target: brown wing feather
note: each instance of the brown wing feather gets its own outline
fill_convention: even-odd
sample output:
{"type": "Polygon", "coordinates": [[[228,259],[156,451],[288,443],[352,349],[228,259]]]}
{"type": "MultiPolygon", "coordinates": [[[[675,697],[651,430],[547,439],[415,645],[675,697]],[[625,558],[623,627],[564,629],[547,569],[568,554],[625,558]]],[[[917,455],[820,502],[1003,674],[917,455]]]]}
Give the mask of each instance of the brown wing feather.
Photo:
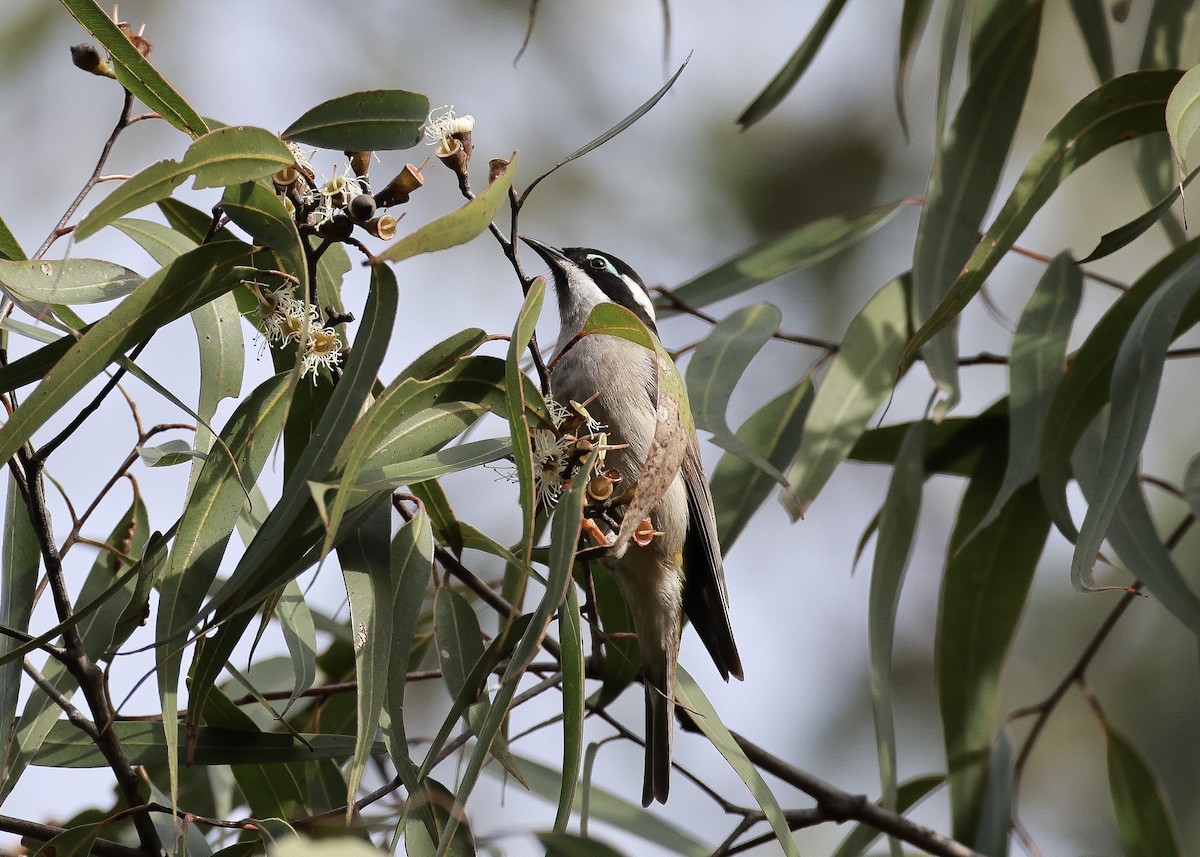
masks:
{"type": "Polygon", "coordinates": [[[684,566],[686,573],[684,600],[685,613],[696,629],[722,675],[727,681],[730,675],[742,680],[743,670],[729,620],[728,599],[710,489],[701,462],[697,441],[693,436],[681,470],[687,491],[689,525],[684,547],[684,566]]]}

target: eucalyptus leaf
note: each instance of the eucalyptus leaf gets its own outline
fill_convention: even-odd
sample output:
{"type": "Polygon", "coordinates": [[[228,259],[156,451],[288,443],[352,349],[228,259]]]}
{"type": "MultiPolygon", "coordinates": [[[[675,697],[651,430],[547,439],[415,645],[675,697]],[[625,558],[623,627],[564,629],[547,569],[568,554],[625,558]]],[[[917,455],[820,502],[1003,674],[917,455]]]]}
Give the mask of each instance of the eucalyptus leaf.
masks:
{"type": "Polygon", "coordinates": [[[51,304],[77,305],[102,302],[125,297],[143,282],[144,278],[128,268],[98,259],[69,258],[64,260],[37,260],[25,262],[0,261],[0,289],[15,302],[47,311],[51,304]]]}
{"type": "Polygon", "coordinates": [[[793,519],[802,517],[838,464],[845,459],[867,426],[869,420],[890,394],[897,380],[895,370],[909,332],[907,305],[908,277],[902,276],[889,282],[876,293],[851,323],[808,412],[800,447],[787,472],[790,488],[784,491],[781,501],[793,519]]]}
{"type": "Polygon", "coordinates": [[[59,0],[69,13],[104,46],[111,56],[118,82],[136,96],[151,110],[157,113],[173,126],[193,137],[198,137],[209,131],[206,123],[196,112],[170,85],[131,42],[109,15],[93,0],[59,0]]]}
{"type": "Polygon", "coordinates": [[[323,102],[307,111],[290,125],[282,134],[283,139],[331,150],[367,151],[403,149],[412,147],[421,140],[423,126],[430,111],[429,98],[422,94],[401,90],[367,90],[348,94],[323,102]]]}

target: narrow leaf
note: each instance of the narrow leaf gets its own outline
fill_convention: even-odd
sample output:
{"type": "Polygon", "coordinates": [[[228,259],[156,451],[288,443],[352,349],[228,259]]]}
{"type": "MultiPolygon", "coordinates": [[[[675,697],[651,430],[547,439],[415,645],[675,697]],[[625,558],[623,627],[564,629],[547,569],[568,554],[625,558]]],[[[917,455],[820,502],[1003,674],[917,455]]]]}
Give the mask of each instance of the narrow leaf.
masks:
{"type": "Polygon", "coordinates": [[[291,152],[275,134],[264,129],[250,126],[230,126],[214,130],[195,141],[188,149],[181,166],[196,176],[193,189],[228,186],[266,177],[293,164],[295,159],[291,152]]]}
{"type": "Polygon", "coordinates": [[[1163,111],[1169,91],[1180,75],[1174,71],[1146,71],[1128,74],[1107,82],[1078,102],[1052,130],[1032,158],[999,214],[979,243],[949,292],[909,342],[901,363],[908,363],[932,337],[952,321],[975,295],[1001,258],[1007,253],[1035,214],[1069,175],[1096,155],[1116,145],[1163,129],[1163,111]]]}
{"type": "Polygon", "coordinates": [[[690,674],[681,665],[678,669],[676,696],[680,708],[687,712],[701,732],[708,738],[746,785],[762,810],[773,832],[783,853],[789,857],[799,857],[799,852],[781,807],[756,767],[752,764],[722,721],[710,702],[690,674]]]}
{"type": "Polygon", "coordinates": [[[907,300],[908,276],[901,276],[883,286],[849,325],[841,346],[810,408],[799,450],[786,475],[791,487],[783,493],[782,500],[793,520],[803,515],[840,462],[844,460],[876,411],[889,395],[896,382],[896,362],[908,336],[907,300]]]}
{"type": "MultiPolygon", "coordinates": [[[[971,78],[956,114],[936,153],[913,255],[912,282],[913,324],[920,325],[930,317],[961,271],[978,240],[979,228],[994,194],[1021,115],[1032,73],[1041,21],[1041,5],[1032,5],[1024,15],[1003,23],[993,47],[977,66],[973,62],[971,78]]],[[[943,397],[935,409],[935,421],[959,401],[957,331],[949,326],[923,346],[921,354],[943,397]]]]}
{"type": "MultiPolygon", "coordinates": [[[[940,775],[927,775],[912,779],[900,784],[897,791],[896,811],[903,814],[917,805],[935,789],[944,783],[945,779],[940,775]]],[[[864,853],[881,834],[877,829],[861,823],[852,828],[830,857],[855,857],[864,853]]]]}
{"type": "Polygon", "coordinates": [[[1150,297],[1134,319],[1117,354],[1111,381],[1111,408],[1100,461],[1096,474],[1096,488],[1081,526],[1072,561],[1072,582],[1077,588],[1090,589],[1091,571],[1118,503],[1136,469],[1155,408],[1167,351],[1187,307],[1200,290],[1200,260],[1193,259],[1185,263],[1150,297]]]}
{"type": "Polygon", "coordinates": [[[1107,12],[1103,0],[1070,0],[1070,6],[1073,16],[1083,38],[1093,67],[1100,83],[1110,79],[1115,75],[1112,45],[1107,23],[1107,12]]]}
{"type": "MultiPolygon", "coordinates": [[[[231,267],[246,258],[249,248],[239,243],[221,242],[202,247],[185,255],[144,282],[110,313],[99,320],[57,360],[53,369],[0,429],[0,457],[10,458],[50,416],[58,412],[67,401],[121,353],[161,326],[232,288],[237,281],[231,267]]],[[[16,372],[18,361],[8,368],[16,372]]]]}
{"type": "Polygon", "coordinates": [[[726,416],[729,400],[750,362],[778,329],[782,316],[777,308],[769,304],[759,304],[739,309],[715,326],[694,352],[687,366],[686,380],[697,428],[712,432],[713,442],[749,462],[782,484],[787,484],[782,472],[755,449],[739,440],[727,423],[726,416]]]}
{"type": "Polygon", "coordinates": [[[69,13],[104,46],[111,56],[118,82],[136,96],[151,110],[157,113],[173,126],[195,138],[207,132],[208,128],[204,121],[195,111],[171,86],[136,48],[108,15],[94,0],[60,0],[69,13]]]}
{"type": "Polygon", "coordinates": [[[1166,104],[1166,127],[1176,159],[1182,169],[1186,171],[1186,156],[1188,147],[1192,139],[1200,128],[1200,65],[1189,70],[1178,82],[1172,90],[1166,104]]]}
{"type": "Polygon", "coordinates": [[[992,523],[972,535],[991,504],[1003,475],[1003,462],[996,456],[982,456],[963,497],[950,541],[948,561],[940,598],[937,640],[937,682],[947,760],[954,838],[972,843],[978,831],[987,781],[989,752],[996,737],[1000,675],[1028,593],[1030,583],[1049,531],[1049,519],[1041,503],[1036,484],[1029,483],[1015,493],[992,523]]]}
{"type": "Polygon", "coordinates": [[[1007,463],[1003,482],[988,512],[978,524],[981,529],[995,519],[1016,490],[1034,478],[1038,473],[1039,456],[1046,425],[1046,415],[1066,368],[1065,355],[1072,324],[1081,300],[1083,280],[1082,273],[1067,253],[1062,253],[1048,266],[1023,312],[1014,335],[1009,367],[1009,414],[1010,424],[1007,463]]]}
{"type": "MultiPolygon", "coordinates": [[[[6,493],[3,511],[2,551],[0,555],[0,590],[5,594],[0,603],[0,625],[21,634],[28,634],[41,559],[40,549],[23,499],[11,472],[6,478],[6,493]]],[[[14,748],[11,726],[16,720],[22,673],[21,660],[14,659],[0,666],[0,771],[8,768],[7,756],[14,748]]],[[[0,657],[17,646],[17,640],[5,635],[0,637],[0,657]]]]}
{"type": "MultiPolygon", "coordinates": [[[[741,443],[754,449],[777,469],[783,469],[792,461],[801,442],[804,424],[813,399],[812,380],[806,379],[773,399],[749,417],[736,432],[741,443]]],[[[728,552],[751,518],[765,501],[776,483],[765,472],[732,453],[726,453],[721,457],[713,471],[711,482],[719,544],[728,552]]]]}
{"type": "MultiPolygon", "coordinates": [[[[672,290],[673,298],[690,308],[698,308],[737,294],[791,272],[809,267],[836,255],[874,232],[894,217],[906,200],[900,200],[877,208],[857,217],[834,216],[805,224],[783,235],[760,244],[683,283],[672,290]]],[[[672,313],[671,303],[669,298],[660,301],[660,318],[672,313]]]]}
{"type": "Polygon", "coordinates": [[[1080,264],[1092,262],[1111,254],[1131,243],[1161,220],[1181,196],[1186,188],[1200,172],[1200,166],[1191,172],[1180,182],[1174,185],[1171,191],[1147,211],[1122,226],[1103,235],[1096,247],[1088,256],[1080,260],[1080,264]]]}
{"type": "Polygon", "coordinates": [[[24,261],[27,257],[7,225],[1,217],[0,219],[0,259],[14,261],[24,261]]]}
{"type": "Polygon", "coordinates": [[[870,690],[880,770],[881,790],[880,806],[895,810],[897,801],[897,753],[893,706],[892,661],[896,616],[902,587],[912,553],[920,511],[925,475],[923,448],[924,421],[915,421],[905,433],[879,517],[879,532],[871,578],[868,608],[870,690]]]}
{"type": "Polygon", "coordinates": [[[1171,814],[1161,783],[1137,749],[1115,730],[1107,729],[1107,750],[1109,783],[1123,851],[1126,857],[1176,857],[1182,853],[1176,824],[1171,814]]]}
{"type": "Polygon", "coordinates": [[[736,120],[744,131],[770,113],[786,96],[798,82],[820,49],[825,39],[847,0],[829,0],[806,37],[784,66],[736,120]]]}

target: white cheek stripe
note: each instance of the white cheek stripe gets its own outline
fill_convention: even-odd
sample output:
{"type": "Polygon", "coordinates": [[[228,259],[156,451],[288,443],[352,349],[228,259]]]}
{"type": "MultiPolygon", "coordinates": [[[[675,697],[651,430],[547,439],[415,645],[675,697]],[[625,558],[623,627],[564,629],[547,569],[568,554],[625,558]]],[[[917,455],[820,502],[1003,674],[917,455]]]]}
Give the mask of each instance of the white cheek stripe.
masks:
{"type": "Polygon", "coordinates": [[[609,302],[609,298],[604,293],[587,274],[581,267],[569,262],[564,263],[569,286],[572,293],[588,311],[600,303],[609,302]]]}
{"type": "Polygon", "coordinates": [[[622,275],[622,279],[634,299],[646,312],[651,321],[656,321],[655,311],[652,303],[646,291],[635,281],[627,275],[622,275]]]}

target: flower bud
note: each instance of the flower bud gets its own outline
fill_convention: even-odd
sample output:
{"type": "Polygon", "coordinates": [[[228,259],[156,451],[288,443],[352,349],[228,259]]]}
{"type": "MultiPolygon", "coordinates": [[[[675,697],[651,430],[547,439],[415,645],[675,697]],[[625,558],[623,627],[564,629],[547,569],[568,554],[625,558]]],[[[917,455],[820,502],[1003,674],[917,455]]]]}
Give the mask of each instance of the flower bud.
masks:
{"type": "Polygon", "coordinates": [[[323,237],[337,241],[343,241],[351,236],[354,223],[345,214],[337,214],[331,219],[320,224],[317,228],[318,233],[323,237]]]}
{"type": "Polygon", "coordinates": [[[376,200],[369,194],[364,193],[356,196],[350,200],[347,211],[352,219],[358,223],[364,223],[370,220],[376,214],[376,200]]]}
{"type": "Polygon", "coordinates": [[[84,43],[75,45],[70,48],[73,64],[77,67],[92,74],[115,79],[115,73],[111,66],[94,45],[84,43]]]}
{"type": "Polygon", "coordinates": [[[364,178],[367,176],[372,155],[372,152],[366,151],[345,151],[344,153],[347,157],[355,177],[364,178]]]}

